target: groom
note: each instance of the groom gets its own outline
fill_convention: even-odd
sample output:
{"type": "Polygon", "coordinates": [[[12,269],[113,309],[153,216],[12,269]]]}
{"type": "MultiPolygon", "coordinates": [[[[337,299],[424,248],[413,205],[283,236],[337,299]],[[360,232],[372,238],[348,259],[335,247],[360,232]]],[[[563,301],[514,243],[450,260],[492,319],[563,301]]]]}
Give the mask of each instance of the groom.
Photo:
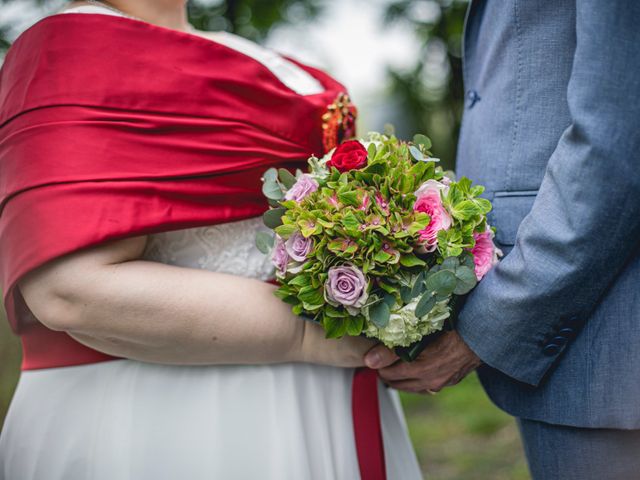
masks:
{"type": "Polygon", "coordinates": [[[407,391],[435,391],[455,383],[481,363],[478,373],[489,395],[498,406],[517,417],[534,480],[573,479],[627,480],[640,478],[640,2],[625,0],[478,0],[471,3],[466,24],[464,73],[467,101],[459,146],[458,173],[485,185],[494,208],[489,220],[497,229],[497,245],[508,254],[470,296],[458,320],[457,332],[445,335],[411,364],[399,363],[381,347],[371,352],[366,359],[388,384],[407,391]]]}

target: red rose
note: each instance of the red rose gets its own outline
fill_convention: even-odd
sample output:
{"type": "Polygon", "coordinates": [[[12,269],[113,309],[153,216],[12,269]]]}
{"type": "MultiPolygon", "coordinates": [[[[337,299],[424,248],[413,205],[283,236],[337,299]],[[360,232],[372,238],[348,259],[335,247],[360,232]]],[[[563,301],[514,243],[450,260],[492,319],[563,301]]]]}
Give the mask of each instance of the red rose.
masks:
{"type": "Polygon", "coordinates": [[[331,159],[327,163],[327,167],[334,167],[341,172],[345,172],[354,169],[358,169],[366,165],[368,152],[360,142],[355,140],[347,141],[337,147],[331,159]]]}

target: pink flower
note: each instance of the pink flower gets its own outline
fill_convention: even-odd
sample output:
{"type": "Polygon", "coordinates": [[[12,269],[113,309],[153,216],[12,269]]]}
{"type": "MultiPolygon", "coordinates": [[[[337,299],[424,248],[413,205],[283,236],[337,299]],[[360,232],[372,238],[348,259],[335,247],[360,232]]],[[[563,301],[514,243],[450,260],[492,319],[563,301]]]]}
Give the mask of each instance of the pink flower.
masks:
{"type": "Polygon", "coordinates": [[[389,214],[389,204],[384,198],[380,192],[376,192],[375,197],[376,202],[379,208],[387,215],[389,214]]]}
{"type": "Polygon", "coordinates": [[[285,243],[285,249],[290,258],[298,262],[304,262],[311,251],[313,244],[313,240],[310,238],[305,238],[300,231],[295,231],[285,243]]]}
{"type": "Polygon", "coordinates": [[[307,174],[302,174],[297,180],[295,184],[285,193],[285,200],[294,200],[298,202],[302,201],[303,199],[311,193],[316,191],[318,189],[319,185],[317,181],[314,178],[307,174]]]}
{"type": "Polygon", "coordinates": [[[448,230],[452,224],[452,218],[442,203],[441,196],[441,192],[448,190],[448,186],[435,180],[427,180],[415,193],[417,199],[414,205],[414,210],[426,213],[431,217],[431,221],[427,227],[419,232],[419,240],[424,252],[432,252],[436,250],[437,246],[437,235],[440,230],[448,230]]]}
{"type": "Polygon", "coordinates": [[[273,264],[276,268],[279,275],[285,275],[287,268],[287,264],[289,260],[289,256],[286,249],[284,240],[280,236],[276,235],[274,245],[271,256],[271,260],[273,264]]]}
{"type": "Polygon", "coordinates": [[[474,258],[475,268],[475,273],[478,280],[481,280],[489,271],[493,266],[497,264],[502,253],[495,245],[493,241],[494,234],[489,228],[487,231],[480,233],[474,233],[475,245],[471,250],[474,258]]]}
{"type": "Polygon", "coordinates": [[[343,305],[351,315],[356,315],[360,312],[360,308],[366,303],[368,297],[367,288],[368,283],[363,273],[357,268],[351,265],[333,266],[328,271],[328,278],[325,283],[325,298],[328,303],[334,306],[343,305]]]}

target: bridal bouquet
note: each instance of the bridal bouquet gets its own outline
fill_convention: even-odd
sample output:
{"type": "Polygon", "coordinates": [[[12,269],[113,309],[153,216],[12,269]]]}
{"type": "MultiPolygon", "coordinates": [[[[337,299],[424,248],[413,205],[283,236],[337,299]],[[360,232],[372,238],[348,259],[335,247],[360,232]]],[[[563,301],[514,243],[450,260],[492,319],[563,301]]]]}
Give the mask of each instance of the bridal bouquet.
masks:
{"type": "Polygon", "coordinates": [[[412,142],[404,142],[391,135],[371,133],[366,141],[347,140],[322,158],[310,157],[308,172],[269,169],[264,175],[263,192],[273,207],[264,214],[264,223],[275,233],[259,232],[256,242],[262,252],[271,255],[279,285],[276,295],[292,306],[294,313],[308,316],[321,324],[329,337],[336,338],[346,335],[365,335],[379,340],[409,361],[417,355],[431,334],[442,331],[451,315],[455,299],[468,293],[497,261],[499,253],[493,242],[493,233],[487,224],[486,215],[492,208],[489,201],[478,196],[485,190],[464,177],[456,181],[449,178],[429,152],[431,141],[423,135],[416,135],[412,142]]]}

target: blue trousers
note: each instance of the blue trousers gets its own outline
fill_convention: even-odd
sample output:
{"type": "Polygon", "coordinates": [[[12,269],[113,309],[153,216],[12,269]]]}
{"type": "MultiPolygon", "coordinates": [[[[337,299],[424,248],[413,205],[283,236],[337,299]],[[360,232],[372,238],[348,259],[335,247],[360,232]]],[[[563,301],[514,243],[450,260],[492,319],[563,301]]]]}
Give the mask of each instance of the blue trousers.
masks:
{"type": "Polygon", "coordinates": [[[640,430],[588,429],[549,424],[541,422],[522,419],[517,419],[522,436],[525,451],[533,480],[629,480],[640,479],[640,430]]]}

